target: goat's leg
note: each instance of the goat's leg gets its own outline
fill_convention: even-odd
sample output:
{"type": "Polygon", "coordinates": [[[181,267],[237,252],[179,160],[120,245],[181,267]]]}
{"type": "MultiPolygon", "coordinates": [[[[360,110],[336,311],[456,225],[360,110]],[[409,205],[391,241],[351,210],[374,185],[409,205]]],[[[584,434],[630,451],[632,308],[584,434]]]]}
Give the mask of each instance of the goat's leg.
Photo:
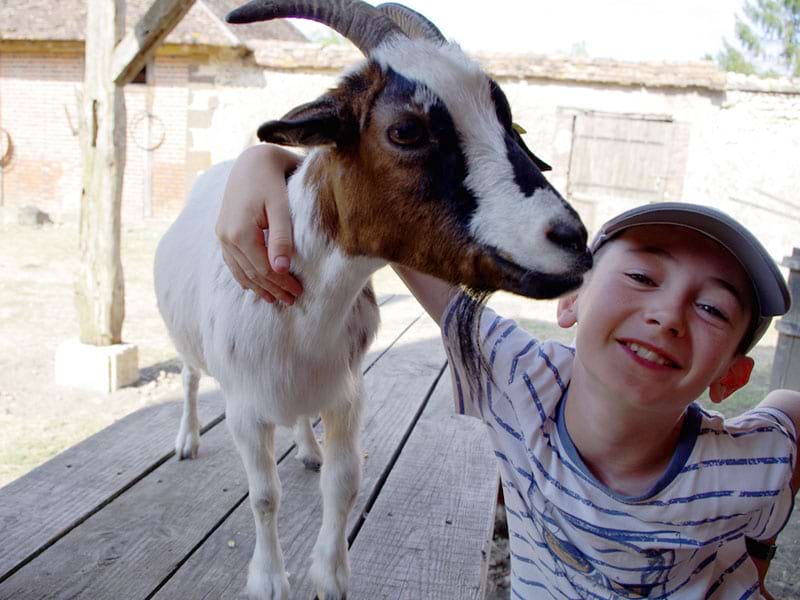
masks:
{"type": "Polygon", "coordinates": [[[182,370],[182,377],[184,400],[182,417],[175,445],[176,455],[179,460],[197,457],[199,444],[199,422],[197,410],[197,394],[201,373],[184,362],[182,370]]]}
{"type": "Polygon", "coordinates": [[[255,549],[248,569],[247,592],[251,598],[259,600],[287,600],[289,593],[289,585],[277,531],[277,521],[281,490],[274,453],[275,424],[259,422],[255,416],[246,411],[242,413],[228,401],[226,419],[243,462],[248,478],[250,505],[254,516],[256,532],[255,549]]]}
{"type": "Polygon", "coordinates": [[[311,575],[317,590],[318,597],[324,600],[337,600],[346,597],[349,569],[347,554],[347,520],[358,493],[361,473],[361,455],[359,439],[361,403],[363,392],[359,373],[356,377],[356,386],[352,397],[323,412],[322,417],[324,428],[323,463],[320,480],[323,499],[323,516],[322,525],[312,555],[311,575]]]}
{"type": "Polygon", "coordinates": [[[319,471],[322,463],[322,452],[313,430],[310,419],[306,417],[299,417],[294,426],[294,437],[297,448],[296,458],[302,462],[307,470],[319,471]]]}

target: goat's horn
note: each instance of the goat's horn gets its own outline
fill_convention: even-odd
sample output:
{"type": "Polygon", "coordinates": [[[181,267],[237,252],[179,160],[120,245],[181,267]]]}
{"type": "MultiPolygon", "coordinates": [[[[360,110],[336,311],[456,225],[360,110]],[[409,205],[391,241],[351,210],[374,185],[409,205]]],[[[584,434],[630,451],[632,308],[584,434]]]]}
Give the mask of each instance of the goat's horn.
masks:
{"type": "Polygon", "coordinates": [[[378,9],[392,19],[402,30],[409,38],[420,38],[443,44],[447,43],[447,39],[433,23],[421,14],[401,4],[391,2],[378,5],[378,9]]]}
{"type": "Polygon", "coordinates": [[[405,35],[401,29],[388,17],[374,7],[360,0],[297,0],[293,1],[275,0],[253,0],[247,4],[229,13],[225,19],[230,23],[248,23],[279,18],[302,18],[319,22],[333,29],[348,39],[367,56],[387,38],[396,35],[405,35]]]}

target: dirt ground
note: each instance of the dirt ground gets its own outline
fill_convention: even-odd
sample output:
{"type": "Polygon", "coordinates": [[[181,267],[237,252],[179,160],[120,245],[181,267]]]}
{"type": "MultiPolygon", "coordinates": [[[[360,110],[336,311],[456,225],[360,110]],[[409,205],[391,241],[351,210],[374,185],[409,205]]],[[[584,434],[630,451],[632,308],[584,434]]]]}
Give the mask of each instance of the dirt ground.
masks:
{"type": "MultiPolygon", "coordinates": [[[[60,343],[78,336],[73,297],[73,279],[78,263],[78,229],[76,223],[55,224],[37,228],[0,224],[0,487],[72,445],[141,407],[180,398],[180,376],[175,354],[155,306],[152,283],[152,265],[156,244],[170,223],[151,220],[143,225],[124,228],[122,252],[126,286],[126,314],[123,339],[138,346],[140,379],[135,385],[110,394],[85,392],[56,387],[54,380],[54,353],[60,343]]],[[[770,570],[769,587],[776,598],[800,600],[800,582],[795,569],[800,557],[800,513],[798,509],[780,538],[780,550],[770,570]]],[[[553,323],[554,303],[526,301],[500,294],[491,304],[501,312],[540,334],[569,340],[572,334],[563,332],[553,323]]],[[[755,351],[758,366],[753,383],[722,407],[727,414],[735,414],[759,401],[766,394],[776,335],[772,332],[755,351]]],[[[509,598],[507,540],[501,536],[495,538],[488,599],[509,598]]],[[[402,290],[402,284],[387,270],[379,273],[374,284],[380,294],[402,290]]],[[[200,384],[207,389],[215,384],[207,377],[200,384]]]]}

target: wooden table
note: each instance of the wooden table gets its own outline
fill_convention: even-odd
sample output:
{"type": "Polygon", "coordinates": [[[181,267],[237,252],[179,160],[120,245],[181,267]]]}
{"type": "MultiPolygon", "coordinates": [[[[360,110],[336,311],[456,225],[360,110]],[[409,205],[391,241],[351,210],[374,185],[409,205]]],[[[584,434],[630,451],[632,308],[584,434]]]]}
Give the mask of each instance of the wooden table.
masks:
{"type": "MultiPolygon", "coordinates": [[[[198,459],[177,462],[173,449],[181,408],[177,400],[139,410],[65,452],[0,490],[0,599],[34,598],[139,599],[210,599],[243,597],[247,566],[254,544],[254,528],[244,471],[224,422],[224,402],[219,392],[200,394],[202,433],[198,459]]],[[[450,379],[437,327],[410,297],[398,295],[381,298],[383,325],[365,364],[367,400],[363,416],[362,444],[364,455],[362,487],[349,520],[351,579],[349,598],[467,599],[483,597],[493,525],[498,473],[482,425],[476,420],[453,415],[450,379]]],[[[318,476],[293,458],[290,431],[281,429],[276,446],[283,492],[278,526],[294,598],[313,598],[314,592],[308,575],[309,557],[322,518],[318,476]]]]}

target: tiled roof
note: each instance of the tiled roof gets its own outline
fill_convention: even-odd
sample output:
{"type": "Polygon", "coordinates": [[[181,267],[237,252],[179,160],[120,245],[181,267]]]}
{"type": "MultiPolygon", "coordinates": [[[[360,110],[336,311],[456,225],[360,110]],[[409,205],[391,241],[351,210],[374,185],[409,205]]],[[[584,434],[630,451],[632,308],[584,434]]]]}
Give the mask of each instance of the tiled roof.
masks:
{"type": "MultiPolygon", "coordinates": [[[[197,0],[189,12],[167,38],[166,43],[178,44],[224,46],[238,46],[252,40],[276,40],[301,42],[307,39],[285,19],[246,25],[229,25],[223,20],[226,13],[244,3],[244,0],[197,0]]],[[[0,40],[45,41],[84,41],[86,25],[87,0],[0,0],[0,40]]],[[[153,0],[126,0],[126,29],[132,28],[153,0]]]]}
{"type": "MultiPolygon", "coordinates": [[[[638,62],[599,58],[588,58],[557,55],[540,55],[479,53],[472,55],[492,77],[504,80],[549,80],[582,83],[592,83],[639,87],[666,88],[695,88],[722,91],[745,91],[800,94],[800,78],[791,79],[783,78],[767,79],[724,72],[715,64],[709,61],[682,62],[638,62]]],[[[257,64],[267,68],[284,70],[337,72],[363,58],[352,44],[321,45],[312,43],[273,42],[267,43],[254,40],[248,43],[257,64]]]]}

